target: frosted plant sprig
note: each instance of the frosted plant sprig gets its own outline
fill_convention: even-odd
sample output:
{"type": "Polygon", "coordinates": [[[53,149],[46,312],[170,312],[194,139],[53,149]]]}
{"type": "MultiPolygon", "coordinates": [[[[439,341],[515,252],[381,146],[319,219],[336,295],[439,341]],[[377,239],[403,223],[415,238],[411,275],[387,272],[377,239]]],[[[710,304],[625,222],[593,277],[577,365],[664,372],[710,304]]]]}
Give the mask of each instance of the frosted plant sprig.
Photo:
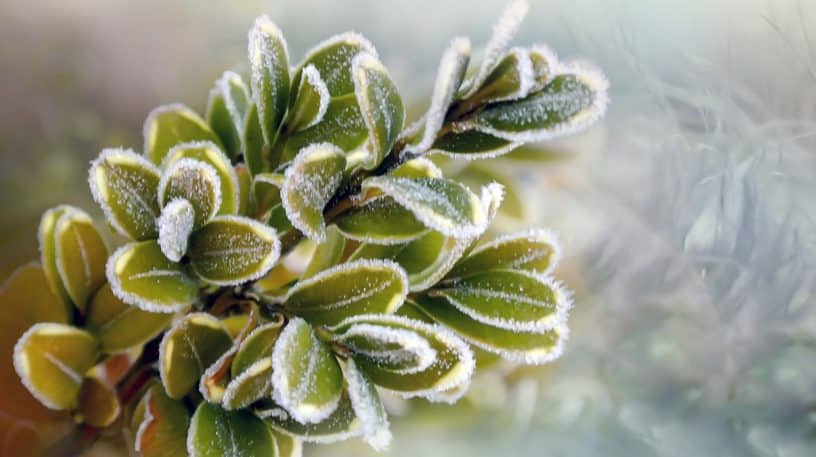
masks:
{"type": "Polygon", "coordinates": [[[138,455],[299,455],[302,442],[324,443],[361,435],[376,450],[387,448],[391,435],[381,393],[452,403],[466,393],[475,365],[474,347],[522,364],[543,364],[560,356],[568,334],[569,291],[550,276],[562,252],[550,231],[534,229],[481,242],[504,197],[502,185],[486,181],[479,192],[446,176],[429,158],[442,154],[472,160],[505,154],[525,142],[549,139],[583,129],[602,115],[607,101],[605,78],[595,69],[560,62],[545,46],[507,48],[528,6],[515,1],[500,20],[480,65],[469,78],[470,41],[457,37],[443,55],[427,114],[407,128],[401,95],[372,44],[358,33],[343,34],[320,43],[292,70],[282,31],[266,17],[258,18],[249,34],[250,83],[235,72],[225,72],[210,93],[206,118],[179,103],[158,107],[146,119],[144,153],[106,148],[90,166],[88,183],[110,226],[128,240],[111,253],[87,213],[61,205],[44,213],[39,231],[42,264],[12,278],[9,287],[26,288],[34,280],[51,286],[53,303],[38,303],[42,319],[22,335],[14,350],[14,365],[25,387],[47,408],[69,411],[92,435],[107,427],[129,427],[138,455]],[[118,376],[109,375],[124,352],[133,355],[118,376]]]}

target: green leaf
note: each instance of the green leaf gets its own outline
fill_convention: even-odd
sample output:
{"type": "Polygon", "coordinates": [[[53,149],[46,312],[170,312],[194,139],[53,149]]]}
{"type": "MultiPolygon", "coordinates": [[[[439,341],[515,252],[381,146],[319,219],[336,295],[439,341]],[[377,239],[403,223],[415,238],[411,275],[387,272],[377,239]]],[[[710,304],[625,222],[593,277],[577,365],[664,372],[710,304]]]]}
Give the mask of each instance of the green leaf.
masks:
{"type": "Polygon", "coordinates": [[[72,313],[72,301],[59,275],[57,265],[56,240],[54,235],[56,224],[60,217],[68,211],[79,211],[67,205],[60,205],[43,212],[38,229],[38,238],[41,261],[46,279],[50,290],[65,302],[67,312],[72,313]]]}
{"type": "Polygon", "coordinates": [[[304,272],[301,276],[301,279],[306,279],[338,264],[345,250],[346,240],[336,226],[330,226],[327,230],[327,236],[325,240],[317,245],[313,254],[304,272]]]}
{"type": "Polygon", "coordinates": [[[263,414],[268,425],[274,430],[283,434],[296,437],[306,442],[326,444],[345,440],[362,434],[361,421],[357,418],[347,394],[343,394],[334,412],[328,417],[319,423],[315,424],[303,424],[297,421],[282,409],[278,407],[263,411],[259,411],[258,414],[263,414]]]}
{"type": "Polygon", "coordinates": [[[207,163],[192,159],[182,158],[169,165],[162,176],[159,186],[159,200],[163,207],[175,199],[185,199],[190,203],[195,211],[194,230],[202,227],[214,217],[221,205],[222,200],[220,179],[215,169],[207,163]]]}
{"type": "Polygon", "coordinates": [[[320,122],[308,128],[293,133],[288,139],[282,151],[282,160],[286,162],[294,159],[302,149],[317,143],[331,143],[346,152],[348,163],[357,164],[369,156],[366,146],[368,131],[357,102],[356,97],[353,93],[332,98],[324,116],[320,122]]]}
{"type": "Polygon", "coordinates": [[[367,325],[369,330],[379,327],[384,327],[411,332],[424,339],[437,354],[433,362],[423,370],[407,370],[400,368],[395,368],[390,364],[380,364],[366,357],[354,358],[358,368],[365,373],[373,383],[407,397],[420,396],[430,400],[435,399],[434,395],[454,388],[469,381],[475,365],[472,352],[467,344],[446,329],[402,316],[386,315],[364,315],[352,317],[329,329],[336,334],[343,334],[356,325],[367,325]]]}
{"type": "Polygon", "coordinates": [[[531,92],[536,92],[544,88],[556,70],[559,64],[558,59],[555,53],[545,45],[538,44],[533,46],[529,51],[529,54],[533,68],[534,81],[534,85],[531,92]]]}
{"type": "Polygon", "coordinates": [[[265,144],[261,128],[258,110],[254,102],[249,108],[243,133],[243,141],[244,159],[250,174],[254,175],[271,169],[273,165],[269,147],[265,144]]]}
{"type": "Polygon", "coordinates": [[[564,343],[568,335],[568,330],[565,324],[556,325],[553,329],[542,332],[515,330],[509,330],[485,324],[476,320],[461,312],[444,298],[421,296],[412,303],[420,310],[429,317],[454,331],[470,343],[485,350],[495,353],[508,360],[529,365],[537,365],[549,362],[559,357],[562,352],[564,343]]]}
{"type": "Polygon", "coordinates": [[[431,161],[423,157],[420,157],[406,161],[399,166],[390,171],[388,174],[392,176],[410,178],[442,178],[443,174],[439,167],[431,161]]]}
{"type": "Polygon", "coordinates": [[[378,189],[412,212],[416,218],[428,227],[450,237],[459,238],[467,238],[483,233],[487,223],[487,216],[478,197],[463,185],[451,180],[436,178],[408,178],[388,176],[375,176],[365,180],[362,185],[363,189],[378,189]]]}
{"type": "Polygon", "coordinates": [[[257,361],[271,356],[274,346],[283,327],[283,321],[266,323],[254,329],[241,343],[236,355],[231,364],[231,375],[233,378],[237,377],[252,366],[257,361]]]}
{"type": "Polygon", "coordinates": [[[331,97],[328,89],[320,74],[314,65],[309,65],[303,70],[299,88],[297,91],[297,98],[294,104],[290,109],[286,125],[289,131],[295,132],[312,126],[320,122],[324,116],[328,107],[331,97]]]}
{"type": "Polygon", "coordinates": [[[602,116],[605,111],[608,100],[607,92],[608,84],[604,76],[595,70],[576,67],[564,69],[564,73],[555,76],[542,90],[519,100],[496,103],[479,112],[471,124],[479,130],[501,138],[517,142],[532,142],[549,140],[585,129],[602,116]]]}
{"type": "Polygon", "coordinates": [[[257,107],[261,130],[266,144],[273,144],[278,127],[286,111],[288,101],[290,81],[287,44],[279,28],[266,16],[258,17],[249,33],[249,57],[252,75],[251,82],[253,99],[257,107]]]}
{"type": "Polygon", "coordinates": [[[92,296],[105,282],[105,265],[108,255],[107,247],[88,214],[76,208],[66,207],[54,226],[55,263],[59,278],[71,300],[81,312],[85,311],[88,302],[92,296]]]}
{"type": "Polygon", "coordinates": [[[98,344],[91,334],[69,325],[53,323],[38,323],[29,328],[20,338],[14,348],[13,358],[15,370],[25,386],[33,396],[48,408],[61,410],[70,409],[76,406],[84,375],[96,362],[99,355],[98,344]]]}
{"type": "Polygon", "coordinates": [[[166,332],[160,344],[159,359],[159,369],[162,383],[169,397],[175,399],[182,398],[196,386],[207,368],[232,347],[232,339],[221,321],[211,315],[203,313],[190,313],[174,324],[172,328],[166,332]]]}
{"type": "Polygon", "coordinates": [[[414,291],[424,290],[432,286],[442,279],[464,253],[469,245],[470,240],[447,237],[438,232],[431,231],[419,238],[405,244],[385,246],[386,245],[362,244],[352,256],[350,260],[365,259],[382,259],[391,260],[399,264],[407,274],[409,285],[409,290],[414,291]]]}
{"type": "Polygon", "coordinates": [[[528,272],[512,270],[500,270],[496,269],[470,275],[462,279],[447,281],[431,291],[429,295],[446,297],[450,303],[461,312],[482,323],[510,330],[545,331],[550,329],[564,321],[569,307],[569,301],[565,292],[552,280],[528,272]]]}
{"type": "Polygon", "coordinates": [[[128,305],[115,296],[110,285],[106,283],[95,295],[89,305],[85,323],[86,329],[95,334],[102,351],[106,353],[115,353],[124,351],[149,341],[170,325],[174,314],[152,313],[128,305]]]}
{"type": "Polygon", "coordinates": [[[379,244],[395,244],[404,243],[418,238],[428,232],[428,228],[414,216],[413,212],[400,205],[390,197],[378,197],[361,206],[347,212],[335,221],[338,229],[347,237],[358,241],[379,244]]]}
{"type": "Polygon", "coordinates": [[[317,338],[309,324],[301,318],[293,318],[288,323],[277,340],[272,355],[274,399],[280,405],[300,423],[319,423],[330,416],[337,407],[342,393],[343,383],[343,376],[337,361],[328,346],[317,338]]]}
{"type": "Polygon", "coordinates": [[[348,387],[348,393],[354,412],[360,420],[364,439],[375,451],[383,451],[387,449],[392,439],[387,414],[374,384],[370,382],[363,372],[358,369],[354,360],[349,358],[346,363],[344,372],[348,387]]]}
{"type": "Polygon", "coordinates": [[[299,87],[306,67],[313,65],[322,77],[332,97],[336,97],[354,92],[354,84],[352,78],[352,59],[361,52],[366,52],[376,57],[376,51],[373,45],[361,35],[353,32],[347,32],[333,37],[319,44],[307,53],[293,79],[292,87],[299,87]]]}
{"type": "Polygon", "coordinates": [[[159,216],[158,187],[160,179],[160,172],[156,166],[131,150],[113,149],[105,149],[91,165],[89,172],[89,183],[94,199],[102,208],[108,221],[117,232],[133,240],[143,240],[155,238],[158,235],[154,220],[159,216]]]}
{"type": "Polygon", "coordinates": [[[210,142],[192,142],[175,145],[168,153],[162,165],[165,169],[182,159],[193,159],[208,164],[215,170],[220,182],[221,204],[216,214],[235,214],[239,212],[240,200],[240,185],[236,170],[232,166],[229,158],[222,152],[218,146],[210,142]]]}
{"type": "Polygon", "coordinates": [[[264,324],[252,331],[242,343],[231,365],[231,379],[224,393],[222,403],[226,409],[242,409],[260,398],[271,398],[272,392],[272,361],[271,357],[275,344],[282,329],[283,321],[264,324]]]}
{"type": "Polygon", "coordinates": [[[343,332],[332,337],[332,342],[338,343],[347,350],[354,358],[384,369],[405,374],[415,373],[424,371],[436,361],[437,353],[425,337],[413,330],[402,328],[393,328],[386,323],[381,325],[367,321],[360,323],[343,326],[343,332]]]}
{"type": "Polygon", "coordinates": [[[284,301],[284,308],[316,325],[333,325],[350,316],[361,314],[379,313],[388,314],[395,312],[401,305],[407,294],[407,279],[403,270],[396,263],[380,260],[360,260],[339,265],[300,282],[290,289],[284,301]]]}
{"type": "Polygon", "coordinates": [[[116,389],[113,387],[93,377],[87,377],[83,380],[78,397],[78,404],[75,416],[84,423],[96,427],[108,427],[120,416],[121,408],[116,389]]]}
{"type": "Polygon", "coordinates": [[[284,182],[284,175],[276,173],[260,173],[255,176],[253,180],[253,190],[252,192],[255,204],[256,216],[261,219],[268,218],[268,213],[276,206],[280,205],[280,190],[284,182]]]}
{"type": "Polygon", "coordinates": [[[236,285],[259,278],[268,272],[277,261],[280,254],[280,242],[273,229],[252,219],[235,216],[217,216],[211,222],[191,236],[188,252],[191,260],[191,269],[202,279],[214,285],[236,285]]]}
{"type": "Polygon", "coordinates": [[[318,242],[325,240],[325,222],[323,218],[323,209],[342,183],[346,161],[343,152],[335,146],[327,143],[312,145],[300,151],[291,165],[287,168],[283,185],[281,189],[281,198],[287,217],[295,227],[311,239],[318,242]]]}
{"type": "Polygon", "coordinates": [[[155,109],[148,115],[144,125],[144,139],[145,143],[144,150],[146,157],[153,163],[157,165],[161,164],[170,149],[180,143],[196,141],[210,141],[221,147],[220,141],[207,124],[196,112],[182,104],[172,104],[161,106],[155,109]]]}
{"type": "Polygon", "coordinates": [[[432,152],[438,152],[457,159],[476,160],[480,160],[498,157],[509,153],[518,147],[520,143],[515,142],[473,129],[459,131],[450,131],[441,136],[432,144],[432,152]]]}
{"type": "Polygon", "coordinates": [[[189,414],[186,407],[182,401],[174,400],[168,397],[161,385],[153,385],[145,394],[144,400],[145,412],[144,419],[139,421],[135,441],[135,450],[140,456],[145,457],[187,456],[187,432],[190,420],[189,414]]]}
{"type": "Polygon", "coordinates": [[[494,269],[516,269],[534,272],[543,275],[549,274],[557,264],[561,255],[560,245],[556,235],[549,230],[537,229],[532,229],[525,231],[500,237],[475,249],[471,254],[456,265],[447,276],[451,278],[457,278],[494,269]]]}
{"type": "Polygon", "coordinates": [[[431,104],[425,116],[422,126],[422,135],[417,143],[408,147],[407,151],[417,154],[423,153],[430,148],[444,122],[445,117],[463,81],[469,63],[471,46],[470,41],[466,38],[459,37],[453,40],[442,56],[431,99],[431,104]]]}
{"type": "Polygon", "coordinates": [[[254,203],[251,196],[252,188],[252,177],[245,164],[237,164],[234,168],[238,182],[239,207],[237,213],[240,215],[248,216],[252,215],[254,211],[253,207],[254,203]]]}
{"type": "Polygon", "coordinates": [[[162,252],[166,258],[174,262],[179,262],[187,252],[188,240],[195,227],[195,210],[188,200],[181,198],[175,198],[165,205],[157,222],[159,229],[159,233],[158,242],[162,252]]]}
{"type": "Polygon", "coordinates": [[[187,446],[187,451],[191,457],[217,457],[278,456],[276,444],[270,431],[262,420],[246,410],[228,411],[214,404],[201,402],[192,418],[188,433],[187,446]]]}
{"type": "Polygon", "coordinates": [[[405,122],[405,109],[398,91],[386,69],[376,57],[368,53],[363,52],[356,55],[352,61],[352,75],[357,101],[364,121],[367,127],[369,134],[370,157],[364,163],[365,168],[370,169],[376,168],[390,151],[401,132],[405,122]]]}
{"type": "Polygon", "coordinates": [[[490,102],[519,99],[528,95],[535,85],[535,77],[533,65],[528,50],[519,48],[513,48],[503,57],[488,75],[479,89],[469,97],[467,101],[476,101],[486,104],[490,102]]]}
{"type": "Polygon", "coordinates": [[[207,108],[207,121],[225,146],[226,150],[230,157],[235,158],[241,156],[242,138],[246,115],[250,101],[249,89],[237,73],[227,70],[216,82],[210,93],[207,108]]]}
{"type": "Polygon", "coordinates": [[[278,448],[278,457],[302,457],[302,444],[300,440],[292,436],[280,432],[272,428],[269,428],[274,438],[278,448]]]}
{"type": "Polygon", "coordinates": [[[157,241],[146,241],[126,244],[113,253],[108,260],[106,271],[108,280],[115,295],[126,303],[148,312],[172,313],[184,310],[194,302],[198,295],[198,289],[194,281],[188,277],[182,266],[169,260],[162,253],[157,241]]]}

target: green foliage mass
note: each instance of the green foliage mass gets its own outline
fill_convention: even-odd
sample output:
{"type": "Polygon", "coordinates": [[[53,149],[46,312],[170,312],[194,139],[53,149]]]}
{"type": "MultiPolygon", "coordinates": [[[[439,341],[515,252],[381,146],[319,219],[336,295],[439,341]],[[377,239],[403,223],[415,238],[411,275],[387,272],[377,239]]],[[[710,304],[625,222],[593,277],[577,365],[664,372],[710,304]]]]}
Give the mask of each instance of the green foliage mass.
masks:
{"type": "Polygon", "coordinates": [[[443,54],[429,109],[421,119],[407,127],[403,100],[371,43],[356,33],[341,34],[318,45],[292,71],[284,35],[267,17],[260,17],[249,32],[249,78],[228,71],[214,84],[205,117],[179,104],[157,107],[145,121],[143,154],[127,149],[105,149],[89,168],[89,185],[111,228],[125,240],[111,252],[87,212],[63,205],[45,212],[40,226],[41,266],[29,266],[5,286],[13,291],[47,283],[54,297],[28,307],[35,313],[13,350],[14,367],[27,390],[47,408],[69,411],[91,431],[109,427],[130,427],[135,451],[141,455],[298,455],[303,442],[329,442],[359,435],[377,450],[387,447],[391,436],[381,394],[453,403],[467,391],[476,363],[473,347],[521,364],[542,364],[559,357],[568,333],[569,293],[549,275],[561,255],[556,238],[548,231],[536,229],[481,242],[503,199],[504,189],[483,170],[481,190],[446,177],[426,156],[442,154],[468,160],[500,156],[528,142],[547,140],[583,129],[604,114],[607,86],[601,73],[583,66],[561,63],[544,47],[505,49],[527,6],[516,1],[500,21],[480,66],[469,73],[470,41],[458,37],[443,54]]]}

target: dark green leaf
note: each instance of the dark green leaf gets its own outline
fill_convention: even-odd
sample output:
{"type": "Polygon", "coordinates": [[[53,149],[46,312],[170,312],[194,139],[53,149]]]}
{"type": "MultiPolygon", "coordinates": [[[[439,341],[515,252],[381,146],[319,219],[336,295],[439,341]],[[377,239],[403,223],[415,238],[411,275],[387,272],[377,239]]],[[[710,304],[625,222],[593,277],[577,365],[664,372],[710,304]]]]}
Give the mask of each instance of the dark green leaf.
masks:
{"type": "Polygon", "coordinates": [[[191,420],[187,442],[187,451],[191,457],[233,457],[262,456],[277,457],[278,453],[274,439],[270,431],[261,419],[246,410],[228,411],[214,404],[201,402],[191,420]]]}
{"type": "Polygon", "coordinates": [[[139,422],[135,439],[135,450],[142,457],[187,457],[187,432],[190,420],[189,414],[183,402],[169,398],[161,385],[154,385],[146,392],[143,402],[145,410],[144,418],[139,422]]]}
{"type": "Polygon", "coordinates": [[[299,438],[306,442],[321,443],[331,443],[362,435],[361,423],[354,411],[348,396],[343,394],[337,407],[331,415],[317,424],[303,424],[295,420],[281,408],[275,407],[257,412],[263,416],[272,429],[291,436],[299,438]]]}

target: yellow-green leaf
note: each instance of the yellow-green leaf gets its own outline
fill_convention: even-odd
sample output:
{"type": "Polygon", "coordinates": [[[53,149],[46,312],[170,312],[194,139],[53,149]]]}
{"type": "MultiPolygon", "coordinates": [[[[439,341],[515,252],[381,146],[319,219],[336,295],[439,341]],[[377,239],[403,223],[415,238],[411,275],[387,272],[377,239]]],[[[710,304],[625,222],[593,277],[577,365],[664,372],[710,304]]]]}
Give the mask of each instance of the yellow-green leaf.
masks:
{"type": "Polygon", "coordinates": [[[89,305],[85,323],[86,329],[95,334],[98,340],[102,351],[106,353],[114,353],[121,352],[142,344],[153,338],[170,325],[174,314],[147,312],[136,307],[128,305],[113,294],[110,284],[105,284],[95,295],[89,305]]]}
{"type": "Polygon", "coordinates": [[[174,400],[168,397],[161,385],[153,385],[145,394],[143,401],[145,411],[143,419],[139,421],[135,439],[135,451],[142,457],[187,457],[187,433],[190,420],[188,410],[182,401],[174,400]]]}
{"type": "Polygon", "coordinates": [[[76,406],[84,375],[95,364],[99,354],[98,344],[94,337],[89,333],[69,325],[53,323],[39,323],[34,325],[22,335],[15,346],[13,359],[15,368],[23,383],[32,395],[48,408],[55,409],[70,409],[76,406]]]}
{"type": "Polygon", "coordinates": [[[351,72],[353,58],[360,52],[366,52],[376,57],[376,50],[372,44],[361,35],[353,32],[347,32],[333,37],[317,45],[309,51],[301,64],[293,79],[292,87],[299,87],[304,70],[308,66],[313,65],[322,77],[332,97],[348,94],[354,92],[354,85],[351,72]]]}
{"type": "Polygon", "coordinates": [[[249,89],[237,73],[227,70],[216,82],[209,95],[206,118],[213,131],[218,135],[230,157],[237,158],[241,153],[241,143],[246,114],[250,101],[249,89]]]}
{"type": "Polygon", "coordinates": [[[300,423],[319,423],[330,416],[337,407],[342,393],[343,383],[343,376],[337,361],[328,346],[317,338],[309,324],[300,318],[294,318],[289,321],[276,342],[272,355],[272,378],[274,399],[280,405],[300,423]]]}
{"type": "Polygon", "coordinates": [[[483,245],[478,247],[456,265],[446,277],[453,278],[462,277],[472,274],[494,269],[516,269],[534,272],[543,275],[548,274],[557,264],[561,256],[560,246],[556,235],[549,230],[537,229],[533,229],[500,237],[483,245]]]}
{"type": "Polygon", "coordinates": [[[344,252],[346,244],[346,240],[336,226],[330,226],[327,230],[327,236],[325,240],[317,245],[313,254],[304,272],[301,276],[301,279],[306,279],[313,276],[318,273],[334,266],[339,262],[344,252]]]}
{"type": "Polygon", "coordinates": [[[346,162],[343,152],[334,145],[326,143],[312,145],[301,150],[291,165],[287,168],[283,185],[281,189],[281,199],[288,218],[296,228],[315,241],[322,242],[325,238],[325,222],[323,218],[323,209],[342,184],[346,162]]]}
{"type": "Polygon", "coordinates": [[[232,166],[230,160],[218,146],[211,142],[200,141],[179,144],[170,149],[162,165],[166,169],[176,162],[183,159],[193,159],[208,164],[215,170],[220,182],[221,203],[216,214],[235,214],[239,212],[240,200],[240,183],[236,171],[232,166]]]}
{"type": "Polygon", "coordinates": [[[191,236],[188,250],[192,269],[200,278],[212,284],[221,285],[235,285],[259,278],[268,272],[278,260],[280,253],[280,242],[274,230],[270,227],[248,218],[236,216],[218,216],[191,236]]]}
{"type": "Polygon", "coordinates": [[[286,128],[290,131],[298,131],[312,126],[320,122],[325,114],[331,98],[328,88],[314,65],[309,65],[303,70],[300,82],[300,86],[297,91],[297,98],[293,105],[291,106],[286,124],[286,128]]]}
{"type": "Polygon", "coordinates": [[[258,110],[261,129],[266,144],[272,144],[275,138],[278,127],[286,111],[288,102],[290,78],[289,71],[289,60],[286,42],[279,28],[266,16],[260,16],[256,21],[249,33],[249,58],[250,62],[252,95],[258,110]]]}
{"type": "Polygon", "coordinates": [[[350,93],[345,95],[332,98],[321,121],[312,126],[293,133],[288,139],[281,153],[281,160],[285,162],[293,160],[302,149],[314,144],[323,143],[331,143],[346,152],[348,164],[357,164],[365,160],[369,155],[366,146],[366,141],[368,137],[368,130],[364,121],[354,93],[350,93]]]}
{"type": "Polygon", "coordinates": [[[295,437],[306,442],[326,444],[344,440],[361,435],[362,431],[361,422],[357,417],[351,405],[348,395],[343,394],[334,412],[328,417],[316,424],[303,424],[297,421],[282,408],[276,407],[258,412],[272,429],[286,435],[295,437]]]}
{"type": "Polygon", "coordinates": [[[61,282],[72,301],[80,311],[84,312],[87,304],[91,297],[105,282],[105,265],[108,255],[107,247],[88,214],[76,208],[66,208],[55,224],[54,231],[54,240],[56,257],[55,261],[58,274],[61,282]]]}
{"type": "Polygon", "coordinates": [[[261,456],[278,457],[277,447],[271,432],[262,420],[247,410],[229,411],[223,409],[217,405],[205,402],[201,402],[192,418],[188,432],[187,445],[187,451],[191,457],[234,457],[261,456]]]}
{"type": "Polygon", "coordinates": [[[369,135],[369,151],[371,155],[364,163],[365,168],[370,169],[376,168],[390,151],[402,130],[405,118],[405,110],[399,92],[381,62],[372,54],[362,52],[353,57],[351,70],[357,101],[364,121],[368,129],[369,135]]]}
{"type": "Polygon", "coordinates": [[[206,122],[196,112],[182,104],[171,104],[158,107],[151,112],[145,120],[144,129],[144,153],[151,162],[157,165],[161,164],[170,149],[180,143],[196,141],[210,141],[220,146],[220,141],[206,122]]]}
{"type": "Polygon", "coordinates": [[[56,295],[64,300],[67,310],[72,313],[72,301],[61,280],[59,274],[57,267],[56,242],[54,233],[58,219],[67,211],[74,209],[67,205],[60,205],[43,212],[38,229],[38,238],[41,261],[48,286],[56,295]]]}
{"type": "Polygon", "coordinates": [[[180,320],[165,334],[160,345],[159,367],[162,383],[169,397],[176,399],[183,397],[198,384],[200,378],[207,368],[232,347],[232,339],[221,321],[211,315],[202,313],[190,313],[180,320]]]}
{"type": "MultiPolygon", "coordinates": [[[[201,228],[216,215],[221,205],[222,199],[220,179],[215,169],[210,165],[204,162],[192,159],[182,158],[171,163],[163,173],[159,186],[159,200],[163,207],[175,199],[183,199],[188,201],[192,206],[195,212],[194,225],[195,229],[201,228]]],[[[235,197],[231,194],[230,199],[235,197]]]]}
{"type": "Polygon", "coordinates": [[[186,273],[183,266],[167,259],[156,241],[146,241],[126,244],[113,253],[107,263],[107,278],[115,295],[126,303],[148,312],[171,313],[184,310],[194,302],[198,295],[197,285],[186,273]]]}
{"type": "Polygon", "coordinates": [[[408,281],[403,270],[393,262],[381,260],[358,260],[333,267],[298,283],[290,289],[284,301],[284,308],[316,325],[333,325],[350,316],[375,313],[390,314],[397,310],[406,297],[408,281]]]}
{"type": "Polygon", "coordinates": [[[377,244],[395,244],[404,243],[419,238],[430,230],[415,217],[413,212],[400,205],[390,197],[384,196],[373,199],[362,206],[349,211],[335,221],[337,227],[347,237],[358,241],[377,244]]]}
{"type": "Polygon", "coordinates": [[[160,212],[158,197],[158,187],[160,179],[160,172],[156,166],[131,150],[115,149],[105,149],[92,163],[89,173],[89,182],[93,197],[103,210],[109,223],[121,234],[133,240],[145,240],[157,237],[155,222],[160,212]]]}

